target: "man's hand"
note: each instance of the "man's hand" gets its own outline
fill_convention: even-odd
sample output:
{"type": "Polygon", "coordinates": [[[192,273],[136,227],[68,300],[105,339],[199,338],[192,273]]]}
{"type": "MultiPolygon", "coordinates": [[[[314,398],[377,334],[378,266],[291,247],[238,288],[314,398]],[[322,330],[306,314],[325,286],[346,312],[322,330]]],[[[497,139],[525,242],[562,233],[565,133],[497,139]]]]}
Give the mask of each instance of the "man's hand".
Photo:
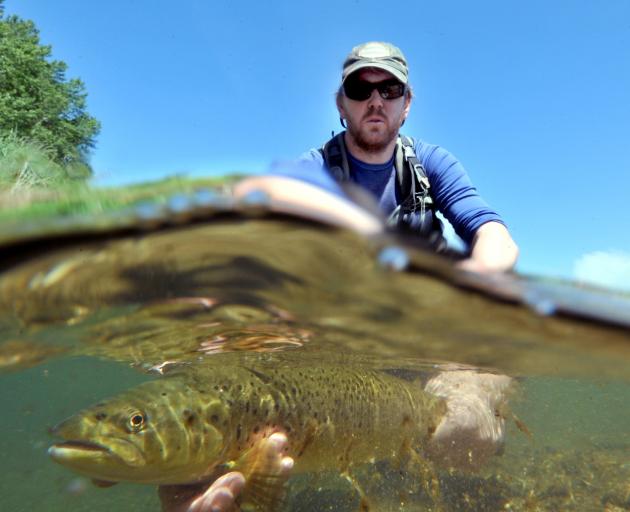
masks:
{"type": "Polygon", "coordinates": [[[240,472],[230,472],[220,477],[200,496],[192,500],[186,510],[188,512],[229,512],[236,509],[236,499],[242,490],[245,484],[245,478],[240,472]]]}
{"type": "MultiPolygon", "coordinates": [[[[179,495],[182,486],[161,487],[159,492],[164,512],[234,512],[238,510],[237,500],[246,485],[246,480],[241,472],[231,472],[222,476],[215,481],[204,491],[185,496],[179,495]]],[[[267,438],[260,441],[260,448],[262,457],[267,463],[270,472],[285,482],[288,478],[294,463],[292,458],[284,455],[288,442],[285,434],[277,432],[267,438]]]]}

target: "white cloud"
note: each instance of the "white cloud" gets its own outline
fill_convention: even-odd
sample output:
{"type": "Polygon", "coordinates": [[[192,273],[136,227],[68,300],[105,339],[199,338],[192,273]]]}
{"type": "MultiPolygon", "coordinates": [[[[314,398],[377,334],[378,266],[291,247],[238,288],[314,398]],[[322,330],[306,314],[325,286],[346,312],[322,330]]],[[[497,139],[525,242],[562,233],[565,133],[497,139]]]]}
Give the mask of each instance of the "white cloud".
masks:
{"type": "Polygon", "coordinates": [[[583,255],[575,261],[573,269],[574,278],[578,281],[617,289],[630,290],[630,253],[619,251],[596,251],[583,255]]]}

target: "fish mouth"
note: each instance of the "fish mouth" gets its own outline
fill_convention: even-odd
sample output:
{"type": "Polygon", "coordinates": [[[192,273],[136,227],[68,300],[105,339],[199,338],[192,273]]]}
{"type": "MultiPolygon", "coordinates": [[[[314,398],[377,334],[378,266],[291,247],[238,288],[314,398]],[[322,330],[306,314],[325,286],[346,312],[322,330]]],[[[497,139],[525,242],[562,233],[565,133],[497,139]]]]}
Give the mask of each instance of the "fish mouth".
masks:
{"type": "Polygon", "coordinates": [[[111,453],[111,450],[107,447],[101,444],[93,442],[80,440],[70,440],[64,442],[56,443],[50,448],[58,448],[74,450],[93,452],[93,451],[100,452],[104,452],[111,453]]]}
{"type": "Polygon", "coordinates": [[[54,443],[48,450],[49,455],[54,459],[61,462],[70,459],[100,458],[110,456],[117,457],[110,448],[101,444],[88,441],[76,440],[54,443]]]}
{"type": "Polygon", "coordinates": [[[146,462],[144,456],[136,446],[126,440],[111,438],[106,439],[107,444],[103,444],[94,441],[80,440],[68,440],[54,444],[48,449],[48,453],[54,461],[65,465],[86,464],[84,463],[114,464],[118,466],[125,465],[123,466],[137,467],[142,465],[146,462]]]}

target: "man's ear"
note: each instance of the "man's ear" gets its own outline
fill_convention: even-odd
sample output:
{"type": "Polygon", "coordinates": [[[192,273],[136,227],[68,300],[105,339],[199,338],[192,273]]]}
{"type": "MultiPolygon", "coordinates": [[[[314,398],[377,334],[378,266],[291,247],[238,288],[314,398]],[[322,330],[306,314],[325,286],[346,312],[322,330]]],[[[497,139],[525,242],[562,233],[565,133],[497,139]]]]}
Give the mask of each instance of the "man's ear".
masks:
{"type": "Polygon", "coordinates": [[[336,104],[340,117],[340,118],[345,119],[346,115],[344,107],[343,107],[341,94],[337,94],[336,97],[336,104]]]}
{"type": "Polygon", "coordinates": [[[411,95],[406,95],[405,98],[405,102],[403,112],[403,119],[406,119],[409,113],[411,104],[411,99],[412,101],[411,95]]]}

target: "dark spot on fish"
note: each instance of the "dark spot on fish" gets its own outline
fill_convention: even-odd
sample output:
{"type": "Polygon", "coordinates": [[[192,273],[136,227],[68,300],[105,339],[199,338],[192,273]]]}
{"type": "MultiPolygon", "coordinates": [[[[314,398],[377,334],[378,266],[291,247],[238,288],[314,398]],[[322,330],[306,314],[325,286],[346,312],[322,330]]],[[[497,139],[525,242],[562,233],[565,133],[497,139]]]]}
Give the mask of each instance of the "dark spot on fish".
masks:
{"type": "Polygon", "coordinates": [[[279,411],[279,405],[280,404],[276,403],[274,405],[274,411],[277,412],[279,411]]]}
{"type": "Polygon", "coordinates": [[[237,426],[236,433],[236,439],[239,440],[240,440],[242,432],[242,427],[239,423],[237,426]]]}
{"type": "MultiPolygon", "coordinates": [[[[260,380],[264,383],[269,383],[272,379],[268,376],[262,373],[257,371],[250,368],[245,368],[254,375],[260,380]]],[[[253,382],[250,382],[250,385],[253,386],[253,382]]]]}
{"type": "Polygon", "coordinates": [[[167,395],[167,393],[166,392],[162,392],[161,395],[161,396],[166,397],[167,395]]]}
{"type": "Polygon", "coordinates": [[[250,404],[251,403],[247,402],[246,401],[245,408],[246,413],[248,413],[250,409],[250,404]]]}
{"type": "Polygon", "coordinates": [[[195,413],[190,410],[186,409],[185,409],[182,414],[183,414],[184,421],[187,426],[189,426],[193,425],[196,419],[196,417],[195,413]]]}
{"type": "Polygon", "coordinates": [[[290,433],[292,429],[291,428],[289,425],[285,425],[284,430],[287,432],[285,433],[290,433]]]}
{"type": "Polygon", "coordinates": [[[95,414],[95,418],[97,421],[101,421],[107,418],[107,413],[103,412],[99,412],[95,414]]]}
{"type": "Polygon", "coordinates": [[[253,433],[256,434],[260,431],[260,428],[257,424],[253,429],[253,433]]]}
{"type": "Polygon", "coordinates": [[[213,414],[210,419],[212,423],[218,423],[219,419],[219,416],[217,414],[213,414]]]}

